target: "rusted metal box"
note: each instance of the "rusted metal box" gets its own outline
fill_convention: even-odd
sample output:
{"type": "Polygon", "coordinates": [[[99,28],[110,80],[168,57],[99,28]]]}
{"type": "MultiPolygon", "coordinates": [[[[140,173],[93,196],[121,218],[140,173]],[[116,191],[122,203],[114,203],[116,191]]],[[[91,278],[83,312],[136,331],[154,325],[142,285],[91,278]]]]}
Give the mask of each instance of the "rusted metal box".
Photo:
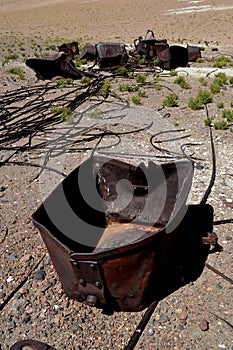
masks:
{"type": "Polygon", "coordinates": [[[166,279],[166,272],[169,268],[170,258],[176,238],[177,229],[186,209],[186,200],[190,190],[193,172],[192,164],[188,161],[182,161],[158,165],[150,161],[147,166],[143,163],[137,166],[114,159],[103,157],[95,156],[88,159],[71,172],[46,199],[33,215],[34,225],[39,229],[66,294],[70,297],[93,306],[119,311],[139,311],[147,307],[156,296],[156,291],[160,290],[161,280],[166,279]]]}
{"type": "Polygon", "coordinates": [[[188,55],[188,61],[190,62],[194,62],[199,58],[201,58],[201,51],[199,47],[190,45],[187,45],[188,55]]]}
{"type": "Polygon", "coordinates": [[[100,43],[96,44],[96,48],[97,56],[99,67],[103,69],[106,68],[110,68],[122,66],[127,62],[128,58],[128,54],[127,54],[125,45],[120,43],[114,43],[102,42],[104,43],[100,43]]]}

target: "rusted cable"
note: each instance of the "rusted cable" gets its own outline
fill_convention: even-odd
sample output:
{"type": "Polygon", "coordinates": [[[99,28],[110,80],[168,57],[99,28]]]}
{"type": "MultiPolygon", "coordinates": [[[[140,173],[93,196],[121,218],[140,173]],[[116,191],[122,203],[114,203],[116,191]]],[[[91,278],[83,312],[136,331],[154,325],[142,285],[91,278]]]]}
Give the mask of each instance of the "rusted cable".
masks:
{"type": "Polygon", "coordinates": [[[214,313],[210,311],[208,312],[217,318],[224,322],[232,329],[233,329],[233,325],[231,323],[220,316],[219,316],[214,313]]]}
{"type": "Polygon", "coordinates": [[[130,350],[134,349],[137,343],[152,315],[159,302],[160,301],[156,301],[152,302],[146,311],[136,329],[130,339],[124,350],[130,350]]]}
{"type": "Polygon", "coordinates": [[[33,268],[29,273],[16,287],[6,298],[0,305],[0,311],[4,310],[3,309],[10,301],[19,290],[27,281],[28,279],[31,275],[36,269],[40,264],[41,262],[44,258],[46,254],[44,254],[39,260],[33,268]]]}
{"type": "MultiPolygon", "coordinates": [[[[213,135],[211,126],[209,126],[209,130],[211,146],[212,165],[212,172],[210,181],[208,186],[204,194],[200,203],[202,205],[206,204],[207,201],[210,194],[215,181],[216,173],[216,161],[215,148],[213,139],[213,135]]],[[[206,104],[205,106],[206,114],[207,118],[209,118],[208,109],[206,104]]]]}
{"type": "Polygon", "coordinates": [[[232,279],[221,272],[212,266],[207,263],[205,263],[205,266],[212,271],[227,281],[232,284],[233,284],[233,279],[232,279]]]}
{"type": "Polygon", "coordinates": [[[213,225],[220,225],[224,224],[233,223],[233,217],[232,219],[228,219],[218,220],[213,222],[213,225]]]}
{"type": "MultiPolygon", "coordinates": [[[[47,166],[46,166],[39,164],[29,162],[15,161],[9,161],[6,163],[3,164],[6,165],[12,165],[25,166],[29,166],[45,169],[56,173],[65,177],[66,177],[66,174],[54,168],[47,166]]],[[[2,161],[1,163],[0,161],[0,167],[1,165],[2,161]]]]}

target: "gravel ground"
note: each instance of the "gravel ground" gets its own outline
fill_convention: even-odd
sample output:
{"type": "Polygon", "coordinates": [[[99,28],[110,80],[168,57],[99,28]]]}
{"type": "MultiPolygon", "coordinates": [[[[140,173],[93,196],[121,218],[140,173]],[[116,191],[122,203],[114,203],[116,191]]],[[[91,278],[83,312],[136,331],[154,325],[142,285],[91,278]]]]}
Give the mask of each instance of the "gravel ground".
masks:
{"type": "MultiPolygon", "coordinates": [[[[129,339],[142,316],[143,312],[135,313],[123,312],[108,316],[102,314],[100,310],[89,307],[67,298],[62,289],[45,247],[38,232],[32,225],[31,215],[42,201],[42,193],[38,179],[34,180],[39,170],[31,167],[7,166],[1,168],[1,200],[3,229],[1,239],[1,296],[2,302],[11,296],[1,314],[2,349],[8,349],[10,345],[19,340],[29,338],[45,341],[58,349],[122,349],[129,339]],[[17,293],[11,294],[17,287],[17,293]]],[[[184,286],[160,302],[149,322],[136,348],[141,349],[232,349],[232,325],[233,321],[232,304],[232,285],[206,268],[199,279],[184,286]]],[[[231,154],[232,148],[232,134],[228,131],[214,131],[217,162],[216,182],[208,201],[214,208],[215,221],[232,217],[232,209],[233,167],[231,154]]],[[[141,151],[153,159],[155,153],[149,143],[150,132],[166,130],[168,124],[174,130],[173,122],[176,118],[170,108],[171,118],[163,120],[162,114],[147,106],[130,108],[123,122],[115,117],[114,125],[119,122],[121,130],[131,130],[136,125],[145,125],[153,118],[154,129],[123,139],[120,146],[112,147],[108,150],[116,154],[132,152],[138,153],[138,159],[146,160],[141,151]]],[[[199,203],[211,177],[211,162],[209,132],[203,123],[204,111],[193,116],[187,111],[175,108],[179,118],[179,128],[185,129],[190,136],[189,141],[199,143],[194,148],[195,154],[201,158],[202,170],[195,169],[192,191],[189,200],[191,204],[199,203]]],[[[224,251],[209,256],[208,262],[231,278],[233,277],[232,258],[233,238],[232,223],[214,227],[224,251]]],[[[86,153],[66,155],[65,162],[58,157],[51,165],[61,168],[67,173],[91,153],[86,153]]],[[[51,190],[54,182],[62,180],[52,173],[45,171],[40,180],[51,180],[49,189],[51,190]]],[[[17,154],[18,159],[28,159],[38,162],[41,154],[25,153],[17,154]]],[[[110,125],[114,128],[112,121],[107,120],[96,120],[102,128],[110,125]]],[[[87,126],[93,123],[93,119],[89,116],[82,122],[87,126]]],[[[116,108],[115,114],[122,115],[122,111],[116,108]]],[[[119,158],[128,161],[130,160],[124,155],[119,158]]],[[[102,143],[113,144],[111,139],[102,143]]],[[[151,104],[148,99],[145,103],[151,104]]],[[[131,157],[130,161],[136,161],[131,157]]]]}
{"type": "MultiPolygon", "coordinates": [[[[111,316],[104,315],[101,311],[69,299],[64,293],[45,246],[38,231],[32,224],[31,215],[38,207],[42,200],[63,177],[46,170],[38,177],[40,170],[34,167],[12,165],[1,167],[0,199],[1,207],[1,229],[0,300],[2,307],[0,318],[1,349],[6,350],[17,341],[28,338],[44,341],[58,349],[75,350],[87,349],[92,350],[123,349],[140,321],[144,311],[136,313],[127,312],[115,313],[111,316]]],[[[190,135],[184,142],[197,143],[187,150],[199,158],[200,167],[196,167],[191,191],[188,202],[192,204],[199,203],[208,185],[211,175],[211,154],[209,130],[204,123],[206,116],[205,110],[191,111],[187,106],[189,98],[196,95],[201,86],[197,76],[180,70],[178,75],[183,75],[192,88],[188,90],[182,89],[166,71],[159,75],[162,90],[155,89],[157,83],[153,83],[153,75],[148,73],[147,84],[141,88],[147,92],[141,106],[135,106],[130,102],[130,108],[124,110],[125,102],[110,98],[104,105],[95,107],[96,101],[90,102],[94,109],[84,114],[85,118],[77,124],[78,128],[95,125],[117,131],[127,131],[146,126],[153,120],[153,126],[146,131],[123,137],[120,145],[110,147],[106,150],[97,149],[99,154],[107,152],[123,160],[132,162],[149,159],[160,161],[159,155],[149,142],[151,135],[161,131],[185,129],[177,135],[190,135]],[[162,108],[162,102],[172,91],[179,96],[179,107],[162,108]],[[126,154],[134,152],[133,157],[126,154]]],[[[233,285],[205,267],[200,277],[196,280],[185,285],[160,301],[136,347],[139,350],[215,350],[220,349],[233,350],[233,285]]],[[[214,207],[214,220],[232,219],[233,187],[233,133],[228,130],[212,130],[216,153],[217,168],[215,184],[207,201],[214,207]]],[[[233,224],[214,226],[219,242],[224,251],[208,255],[208,263],[233,280],[232,252],[233,248],[233,224]]],[[[34,73],[25,67],[21,57],[16,63],[11,61],[2,68],[1,87],[1,95],[22,86],[41,84],[35,80],[34,73]],[[26,75],[26,80],[10,79],[6,69],[17,64],[23,68],[26,75]]],[[[58,156],[50,160],[49,165],[68,174],[73,169],[84,159],[89,157],[91,150],[58,156]]],[[[192,68],[201,70],[213,65],[208,59],[216,55],[227,54],[232,55],[232,48],[228,38],[225,47],[221,38],[217,53],[212,50],[216,43],[205,46],[204,62],[200,64],[195,63],[192,68]]],[[[219,116],[221,111],[217,106],[218,102],[223,102],[226,109],[233,100],[232,85],[228,83],[208,106],[209,114],[219,116]]],[[[40,163],[43,158],[43,151],[17,152],[12,160],[18,161],[40,163]]],[[[82,112],[91,105],[89,101],[79,108],[71,124],[64,122],[56,127],[55,134],[65,127],[73,126],[82,112]]],[[[124,79],[120,78],[112,83],[112,88],[125,100],[131,99],[132,94],[118,91],[118,85],[128,82],[124,79]]],[[[176,141],[165,144],[169,150],[179,150],[180,143],[176,141]]],[[[100,145],[111,146],[116,140],[110,137],[102,140],[100,145]]],[[[9,156],[11,152],[4,149],[0,156],[1,162],[9,156]]],[[[206,78],[209,86],[215,76],[209,74],[206,78]]],[[[46,140],[52,137],[46,132],[39,138],[46,140]]],[[[2,32],[5,44],[9,42],[10,35],[6,35],[2,32]]],[[[127,40],[135,34],[130,27],[127,40]]],[[[89,148],[95,147],[96,141],[87,143],[89,148]]],[[[25,144],[23,138],[18,144],[25,144]]],[[[214,38],[213,28],[210,37],[214,38]]],[[[200,36],[203,43],[203,31],[200,36]]],[[[203,21],[201,29],[205,29],[203,21]]],[[[104,29],[98,35],[104,34],[104,29]]],[[[224,32],[221,27],[221,36],[224,32]]]]}

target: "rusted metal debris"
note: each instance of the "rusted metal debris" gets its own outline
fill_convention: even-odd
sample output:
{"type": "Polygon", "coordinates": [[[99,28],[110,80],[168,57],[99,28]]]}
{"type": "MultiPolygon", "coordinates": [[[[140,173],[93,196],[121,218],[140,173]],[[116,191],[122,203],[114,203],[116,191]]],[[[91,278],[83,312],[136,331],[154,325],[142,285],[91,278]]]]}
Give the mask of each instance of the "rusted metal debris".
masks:
{"type": "Polygon", "coordinates": [[[60,52],[50,57],[38,58],[30,58],[26,60],[26,65],[35,71],[36,75],[38,79],[47,80],[52,79],[56,77],[69,78],[76,80],[76,79],[80,79],[85,76],[91,77],[92,78],[96,76],[90,73],[81,71],[76,68],[73,59],[75,55],[79,53],[78,44],[74,42],[72,43],[64,44],[58,47],[60,52]]]}
{"type": "Polygon", "coordinates": [[[19,341],[12,346],[11,346],[10,350],[27,350],[25,349],[30,350],[56,350],[55,348],[51,346],[46,343],[39,341],[27,339],[28,340],[25,340],[19,341]]]}
{"type": "MultiPolygon", "coordinates": [[[[147,169],[142,163],[139,167],[119,161],[102,157],[92,157],[77,168],[63,180],[62,184],[52,193],[48,199],[33,215],[33,221],[35,225],[39,229],[47,247],[66,293],[70,297],[86,303],[92,306],[119,311],[140,311],[149,305],[159,291],[165,288],[161,282],[166,274],[166,270],[176,237],[177,231],[166,234],[166,229],[182,210],[190,189],[193,170],[190,162],[182,160],[179,164],[169,163],[159,166],[150,161],[147,169]],[[62,206],[66,204],[59,200],[60,205],[57,209],[57,215],[53,225],[49,218],[51,205],[56,197],[56,201],[62,187],[66,198],[75,213],[85,224],[75,227],[69,227],[69,231],[77,232],[72,239],[67,232],[59,231],[57,221],[64,211],[62,206]],[[86,177],[93,181],[91,174],[96,174],[97,188],[101,196],[105,201],[106,207],[102,209],[102,202],[98,203],[99,209],[95,210],[85,203],[78,185],[76,185],[76,194],[73,189],[81,168],[86,170],[86,177]],[[116,184],[123,179],[129,180],[132,184],[134,192],[132,201],[126,205],[132,193],[126,188],[122,187],[121,201],[117,206],[126,207],[122,210],[111,206],[116,196],[116,184]],[[87,236],[91,224],[95,227],[90,240],[96,239],[92,247],[82,243],[82,235],[87,236]],[[164,205],[164,209],[160,214],[164,185],[167,189],[167,194],[164,205]],[[159,175],[162,170],[165,179],[160,184],[159,175]],[[147,178],[153,177],[153,181],[148,189],[147,178]],[[178,182],[177,165],[179,169],[179,186],[178,182]],[[144,209],[146,202],[151,204],[144,209]],[[96,172],[97,167],[101,168],[96,172]]],[[[70,226],[69,222],[63,216],[63,222],[70,226]]]]}
{"type": "Polygon", "coordinates": [[[85,58],[91,61],[95,61],[101,70],[112,69],[123,66],[129,67],[135,62],[134,58],[139,56],[145,60],[145,63],[151,63],[165,70],[170,70],[179,67],[184,67],[188,66],[188,62],[193,62],[201,56],[200,47],[187,45],[187,47],[176,45],[169,46],[166,39],[156,39],[153,31],[148,30],[144,39],[140,36],[134,40],[134,51],[127,52],[125,44],[121,43],[105,42],[101,42],[94,45],[86,45],[79,54],[79,50],[77,42],[65,43],[58,47],[60,52],[50,57],[40,58],[30,58],[26,61],[26,65],[35,71],[38,79],[52,79],[58,76],[65,78],[80,79],[84,76],[94,77],[89,71],[82,71],[76,68],[73,60],[76,55],[80,54],[78,58],[80,60],[85,58]]]}

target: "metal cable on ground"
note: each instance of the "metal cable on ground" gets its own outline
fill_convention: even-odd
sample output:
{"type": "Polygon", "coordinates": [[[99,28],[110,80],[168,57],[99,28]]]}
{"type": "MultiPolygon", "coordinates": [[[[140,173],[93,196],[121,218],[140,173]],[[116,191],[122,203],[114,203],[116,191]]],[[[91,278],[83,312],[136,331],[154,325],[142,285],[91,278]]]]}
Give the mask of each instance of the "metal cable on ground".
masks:
{"type": "MultiPolygon", "coordinates": [[[[210,181],[206,191],[204,194],[200,203],[202,205],[206,204],[207,201],[210,194],[215,181],[216,175],[216,161],[215,148],[213,139],[213,135],[211,126],[209,126],[210,139],[211,145],[212,164],[212,172],[210,181]]],[[[209,118],[209,115],[207,105],[205,105],[205,107],[207,119],[209,118]]]]}
{"type": "MultiPolygon", "coordinates": [[[[200,203],[200,205],[205,205],[211,192],[211,190],[214,184],[216,175],[216,159],[214,143],[213,139],[213,135],[211,126],[209,126],[210,140],[211,144],[212,164],[212,172],[210,181],[206,191],[205,192],[200,203]]],[[[222,273],[218,270],[207,263],[204,265],[215,273],[223,278],[232,284],[233,284],[233,280],[227,276],[222,273]]],[[[205,105],[206,115],[208,119],[209,117],[209,115],[207,105],[205,105]]]]}
{"type": "Polygon", "coordinates": [[[213,225],[220,225],[224,224],[233,223],[233,217],[232,219],[228,219],[218,220],[213,222],[213,225]]]}
{"type": "Polygon", "coordinates": [[[232,284],[233,284],[233,279],[232,279],[221,272],[212,266],[207,263],[205,263],[205,266],[212,271],[227,281],[232,284]]]}
{"type": "Polygon", "coordinates": [[[130,339],[128,343],[125,347],[124,350],[130,350],[134,349],[139,339],[142,334],[152,315],[159,302],[160,301],[153,301],[147,309],[141,320],[133,334],[130,339]]]}

